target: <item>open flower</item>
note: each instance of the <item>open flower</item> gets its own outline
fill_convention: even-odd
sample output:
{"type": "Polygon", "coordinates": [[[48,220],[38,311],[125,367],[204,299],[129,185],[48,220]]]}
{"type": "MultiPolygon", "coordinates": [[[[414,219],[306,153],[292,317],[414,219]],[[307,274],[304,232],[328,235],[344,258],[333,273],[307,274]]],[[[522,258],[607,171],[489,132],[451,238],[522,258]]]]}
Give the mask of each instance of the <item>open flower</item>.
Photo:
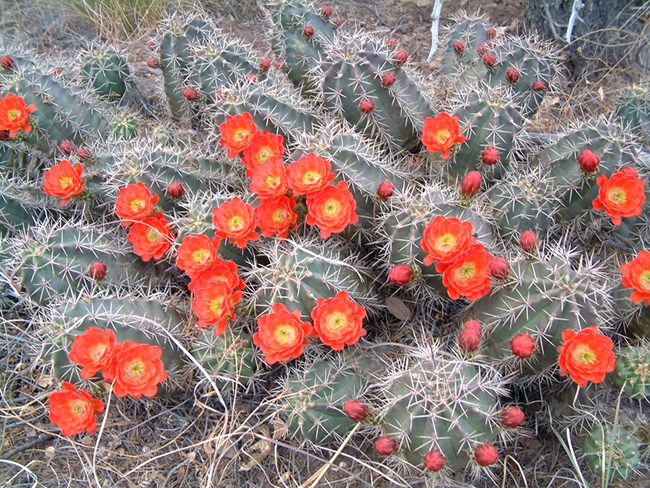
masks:
{"type": "Polygon", "coordinates": [[[211,267],[205,270],[192,279],[188,287],[190,291],[205,287],[209,287],[221,283],[225,283],[230,290],[242,290],[246,286],[237,273],[238,269],[237,264],[231,261],[225,260],[219,258],[211,267]]]}
{"type": "Polygon", "coordinates": [[[604,209],[607,214],[612,218],[612,222],[617,226],[621,224],[621,217],[629,217],[641,215],[641,208],[645,202],[645,196],[644,189],[645,183],[643,179],[639,178],[635,169],[627,167],[620,170],[609,177],[603,174],[599,176],[596,181],[599,187],[599,192],[598,196],[592,203],[593,208],[596,210],[604,209]]]}
{"type": "Polygon", "coordinates": [[[484,249],[483,245],[479,244],[474,244],[444,269],[443,276],[443,284],[447,289],[447,293],[451,299],[456,300],[461,296],[463,296],[470,300],[476,300],[489,293],[491,288],[490,264],[493,258],[491,254],[484,249]]]}
{"type": "Polygon", "coordinates": [[[564,342],[558,349],[560,354],[558,361],[560,368],[560,373],[564,375],[569,374],[572,380],[581,387],[586,386],[587,382],[600,383],[604,380],[605,374],[614,371],[616,358],[613,352],[613,341],[599,332],[596,326],[591,326],[578,332],[568,329],[563,331],[562,338],[564,342]]]}
{"type": "Polygon", "coordinates": [[[61,198],[60,204],[64,205],[72,198],[81,195],[84,189],[84,180],[80,177],[84,169],[82,164],[78,163],[73,166],[71,162],[67,160],[63,160],[48,169],[44,175],[42,189],[47,195],[61,198]]]}
{"type": "Polygon", "coordinates": [[[162,358],[162,349],[158,346],[135,342],[125,341],[115,345],[113,355],[107,367],[103,371],[104,379],[109,382],[114,382],[114,394],[120,398],[130,395],[135,398],[140,398],[141,396],[152,397],[156,395],[159,384],[168,378],[162,358]]]}
{"type": "Polygon", "coordinates": [[[312,325],[308,322],[303,322],[299,311],[290,312],[285,305],[277,303],[272,306],[272,312],[261,316],[258,320],[258,331],[254,334],[253,341],[265,354],[265,361],[270,364],[297,358],[302,354],[304,346],[308,341],[308,336],[312,335],[313,331],[312,325]]]}
{"type": "Polygon", "coordinates": [[[192,303],[192,308],[199,320],[197,325],[200,327],[207,327],[214,326],[216,335],[222,335],[225,331],[229,320],[234,320],[236,317],[234,311],[235,306],[242,296],[242,291],[234,291],[225,281],[207,286],[193,288],[194,297],[192,303]]]}
{"type": "Polygon", "coordinates": [[[327,186],[314,195],[307,198],[308,213],[306,217],[306,223],[309,225],[318,225],[321,237],[327,238],[333,233],[339,233],[343,231],[347,225],[358,222],[358,216],[356,213],[356,202],[353,196],[349,190],[346,182],[338,182],[336,186],[332,185],[327,186]]]}
{"type": "Polygon", "coordinates": [[[450,115],[444,112],[433,118],[429,117],[425,119],[421,139],[427,150],[433,153],[438,152],[442,152],[442,159],[447,160],[450,156],[451,150],[455,144],[465,142],[467,138],[459,134],[460,132],[460,127],[458,123],[459,117],[450,115]]]}
{"type": "Polygon", "coordinates": [[[167,251],[171,247],[171,243],[175,240],[175,236],[171,230],[171,226],[162,213],[158,213],[155,217],[149,217],[135,223],[131,228],[126,239],[133,244],[135,253],[139,255],[145,263],[152,259],[160,259],[167,251]]]}
{"type": "Polygon", "coordinates": [[[141,221],[146,218],[154,215],[154,208],[159,199],[159,195],[153,195],[150,189],[145,186],[141,181],[137,183],[132,184],[120,189],[116,203],[116,213],[119,218],[123,219],[122,225],[128,227],[137,221],[141,221]]]}
{"type": "Polygon", "coordinates": [[[219,241],[216,237],[212,239],[203,234],[184,237],[182,242],[177,251],[177,259],[176,266],[180,269],[185,271],[188,275],[192,279],[213,265],[218,258],[219,241]]]}
{"type": "Polygon", "coordinates": [[[289,186],[293,189],[294,195],[303,195],[312,196],[320,191],[331,181],[335,178],[335,174],[331,172],[331,163],[327,160],[313,153],[309,153],[289,165],[287,171],[287,175],[289,186]]]}
{"type": "Polygon", "coordinates": [[[9,131],[9,138],[13,138],[17,136],[18,131],[22,130],[26,133],[30,133],[32,129],[29,123],[29,114],[36,110],[36,105],[32,104],[27,106],[23,98],[9,92],[4,98],[0,98],[0,131],[9,131]]]}
{"type": "Polygon", "coordinates": [[[257,168],[252,172],[250,188],[249,186],[250,191],[256,194],[260,200],[277,198],[283,196],[288,192],[289,188],[286,177],[286,169],[282,160],[275,160],[267,163],[257,168]]]}
{"type": "Polygon", "coordinates": [[[321,298],[317,299],[317,304],[310,314],[314,324],[314,329],[323,343],[338,351],[342,350],[347,345],[354,345],[361,337],[366,335],[366,331],[363,327],[363,321],[366,316],[365,308],[352,301],[346,291],[340,291],[335,297],[326,299],[321,298]]]}
{"type": "Polygon", "coordinates": [[[631,301],[635,303],[643,302],[647,305],[650,304],[650,252],[646,250],[641,250],[638,254],[636,258],[625,264],[621,265],[620,270],[622,274],[622,285],[628,288],[634,289],[630,297],[631,301]]]}
{"type": "Polygon", "coordinates": [[[115,335],[113,331],[90,327],[85,330],[83,334],[76,336],[72,343],[70,352],[68,356],[70,360],[78,364],[83,368],[80,374],[82,379],[90,379],[99,371],[107,365],[110,359],[115,341],[115,335]]]}
{"type": "Polygon", "coordinates": [[[71,436],[81,433],[85,430],[90,434],[96,433],[96,414],[103,412],[104,406],[102,401],[93,397],[86,391],[81,389],[77,390],[71,383],[63,382],[62,387],[63,391],[52,392],[49,396],[48,401],[50,405],[50,410],[49,419],[62,430],[62,434],[66,436],[71,436]]]}
{"type": "Polygon", "coordinates": [[[265,236],[270,237],[277,233],[279,238],[286,238],[291,227],[295,226],[297,219],[297,215],[294,210],[295,204],[295,197],[283,197],[262,201],[260,205],[255,208],[255,215],[256,221],[261,233],[265,236]]]}
{"type": "Polygon", "coordinates": [[[219,126],[220,134],[220,145],[229,150],[229,157],[235,157],[251,145],[257,132],[257,128],[250,113],[236,115],[227,117],[226,121],[219,126]]]}
{"type": "Polygon", "coordinates": [[[424,231],[421,246],[428,256],[424,259],[423,263],[428,266],[438,260],[439,262],[435,269],[439,272],[443,272],[446,265],[454,261],[455,258],[467,250],[476,241],[472,235],[473,229],[471,222],[465,222],[453,217],[436,216],[432,220],[426,227],[424,231]]]}
{"type": "Polygon", "coordinates": [[[232,240],[240,248],[245,248],[248,240],[258,240],[259,234],[255,232],[256,224],[253,207],[249,204],[244,203],[240,198],[236,197],[231,200],[225,202],[218,207],[213,209],[213,224],[216,229],[216,236],[220,238],[224,238],[232,240]]]}
{"type": "Polygon", "coordinates": [[[249,146],[244,149],[242,160],[247,169],[246,174],[250,177],[256,169],[270,162],[282,162],[282,156],[284,152],[283,139],[281,135],[271,133],[265,130],[260,132],[256,132],[249,146]]]}

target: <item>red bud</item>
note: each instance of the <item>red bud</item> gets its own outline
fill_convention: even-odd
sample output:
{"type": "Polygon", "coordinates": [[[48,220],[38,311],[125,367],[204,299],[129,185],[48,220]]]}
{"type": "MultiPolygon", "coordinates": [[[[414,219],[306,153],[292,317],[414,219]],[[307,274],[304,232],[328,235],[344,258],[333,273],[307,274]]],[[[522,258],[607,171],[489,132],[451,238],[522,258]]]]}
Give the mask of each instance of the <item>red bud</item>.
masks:
{"type": "Polygon", "coordinates": [[[520,77],[520,73],[519,72],[516,68],[512,67],[513,68],[509,68],[506,72],[506,79],[507,79],[509,83],[513,84],[517,83],[520,77]]]}
{"type": "Polygon", "coordinates": [[[271,61],[269,58],[265,58],[261,60],[259,65],[260,71],[265,72],[269,71],[269,70],[271,67],[271,61]]]}
{"type": "Polygon", "coordinates": [[[505,279],[508,277],[510,268],[509,264],[504,258],[500,257],[495,257],[491,262],[489,267],[491,276],[498,279],[505,279]]]}
{"type": "Polygon", "coordinates": [[[184,188],[181,182],[179,182],[175,181],[168,185],[167,190],[166,188],[167,193],[171,198],[178,199],[182,198],[185,192],[184,188]]]}
{"type": "Polygon", "coordinates": [[[78,158],[82,161],[84,161],[92,158],[92,154],[91,153],[88,149],[84,148],[78,148],[76,152],[78,158]]]}
{"type": "Polygon", "coordinates": [[[397,66],[399,66],[407,62],[408,57],[408,53],[406,51],[402,50],[396,53],[394,58],[393,59],[393,63],[397,66]]]}
{"type": "Polygon", "coordinates": [[[485,35],[486,39],[493,39],[496,35],[496,29],[492,28],[487,29],[487,30],[485,35]]]}
{"type": "Polygon", "coordinates": [[[71,141],[67,140],[63,140],[62,142],[61,140],[60,146],[59,146],[62,152],[67,156],[71,154],[74,149],[74,145],[71,141]]]}
{"type": "Polygon", "coordinates": [[[378,438],[375,442],[375,449],[379,454],[387,456],[392,454],[396,452],[398,448],[396,440],[387,436],[378,438]]]}
{"type": "Polygon", "coordinates": [[[310,38],[314,35],[314,29],[313,27],[308,25],[303,29],[303,33],[305,37],[310,38]]]}
{"type": "Polygon", "coordinates": [[[379,185],[377,189],[377,194],[380,198],[385,200],[389,198],[393,195],[394,191],[394,186],[390,181],[386,180],[379,185]]]}
{"type": "Polygon", "coordinates": [[[362,422],[368,417],[369,413],[369,409],[368,405],[363,403],[356,399],[352,399],[345,402],[343,408],[344,413],[352,420],[356,422],[362,422]]]}
{"type": "Polygon", "coordinates": [[[413,279],[414,275],[414,271],[410,266],[403,264],[398,264],[391,269],[388,275],[388,278],[390,282],[398,286],[403,286],[409,283],[413,279]]]}
{"type": "Polygon", "coordinates": [[[489,69],[493,68],[495,66],[496,62],[496,57],[491,53],[486,53],[483,57],[483,62],[485,66],[489,69]]]}
{"type": "Polygon", "coordinates": [[[476,51],[479,56],[482,57],[487,53],[487,46],[483,44],[479,44],[477,47],[476,51]]]}
{"type": "Polygon", "coordinates": [[[100,281],[106,276],[107,268],[105,264],[99,261],[96,261],[91,264],[88,271],[88,275],[93,279],[97,281],[100,281]]]}
{"type": "Polygon", "coordinates": [[[382,78],[382,82],[381,82],[383,87],[389,87],[393,85],[395,83],[396,79],[394,74],[392,73],[385,73],[382,78]]]}
{"type": "Polygon", "coordinates": [[[499,161],[500,157],[499,152],[495,147],[489,146],[484,149],[481,154],[481,158],[483,163],[489,165],[495,164],[499,161]]]}
{"type": "Polygon", "coordinates": [[[542,91],[546,89],[546,87],[545,83],[539,80],[538,80],[534,82],[533,81],[532,88],[535,91],[542,91]]]}
{"type": "Polygon", "coordinates": [[[525,416],[523,411],[519,407],[515,406],[511,406],[504,409],[501,413],[501,420],[504,425],[511,428],[515,428],[522,424],[525,420],[525,416]]]}
{"type": "Polygon", "coordinates": [[[579,155],[577,159],[579,164],[583,170],[588,172],[592,172],[596,170],[600,163],[599,157],[593,152],[589,150],[583,150],[579,155]]]}
{"type": "Polygon", "coordinates": [[[159,66],[159,62],[156,58],[150,57],[149,57],[146,62],[149,67],[152,68],[158,68],[159,66]]]}
{"type": "Polygon", "coordinates": [[[395,48],[397,46],[398,42],[399,41],[395,38],[390,38],[388,39],[387,40],[387,46],[391,49],[395,48]]]}
{"type": "Polygon", "coordinates": [[[477,446],[474,452],[474,457],[478,464],[482,466],[488,466],[494,464],[498,459],[498,452],[494,446],[494,445],[487,443],[477,446]]]}
{"type": "Polygon", "coordinates": [[[195,101],[199,99],[199,95],[198,90],[192,87],[188,87],[183,90],[183,94],[185,98],[189,101],[195,101]]]}
{"type": "Polygon", "coordinates": [[[537,248],[538,242],[538,238],[535,232],[531,230],[526,230],[528,231],[523,232],[520,238],[519,244],[521,248],[525,251],[530,253],[534,252],[537,248]]]}
{"type": "Polygon", "coordinates": [[[362,112],[367,114],[372,112],[374,110],[375,106],[374,102],[372,100],[368,99],[364,99],[359,103],[359,108],[362,112]]]}
{"type": "Polygon", "coordinates": [[[455,40],[452,45],[454,50],[456,54],[461,55],[464,53],[465,47],[462,41],[458,40],[455,40]]]}
{"type": "Polygon", "coordinates": [[[433,472],[439,471],[444,468],[445,460],[445,456],[438,450],[432,450],[427,453],[424,457],[424,466],[429,470],[433,472]]]}
{"type": "Polygon", "coordinates": [[[326,19],[329,19],[333,13],[333,8],[330,6],[324,6],[321,12],[321,16],[326,19]]]}
{"type": "Polygon", "coordinates": [[[478,349],[482,333],[482,326],[477,320],[469,320],[464,323],[458,340],[459,346],[463,351],[470,352],[476,351],[478,349]]]}
{"type": "Polygon", "coordinates": [[[8,71],[13,69],[15,65],[14,60],[8,55],[3,55],[0,59],[0,65],[1,65],[3,69],[8,71]]]}
{"type": "Polygon", "coordinates": [[[521,333],[516,336],[510,341],[510,346],[513,353],[517,356],[523,359],[531,357],[535,351],[535,341],[532,336],[524,333],[521,333]]]}
{"type": "Polygon", "coordinates": [[[482,179],[480,171],[471,171],[461,180],[460,187],[461,194],[466,197],[472,197],[477,193],[480,188],[482,179]]]}

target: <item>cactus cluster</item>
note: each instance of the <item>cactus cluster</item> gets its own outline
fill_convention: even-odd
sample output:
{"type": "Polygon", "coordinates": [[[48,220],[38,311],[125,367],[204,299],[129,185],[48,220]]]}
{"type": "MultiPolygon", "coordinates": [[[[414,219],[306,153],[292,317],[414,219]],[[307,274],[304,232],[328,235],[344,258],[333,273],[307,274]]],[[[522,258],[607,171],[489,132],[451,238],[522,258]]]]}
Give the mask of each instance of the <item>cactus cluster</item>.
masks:
{"type": "MultiPolygon", "coordinates": [[[[20,313],[36,329],[51,370],[68,394],[89,400],[66,383],[85,384],[78,363],[71,359],[89,328],[111,329],[118,343],[138,343],[160,355],[166,374],[160,389],[173,398],[197,384],[232,404],[242,397],[266,408],[266,418],[286,425],[293,445],[314,449],[341,444],[368,454],[415,483],[487,476],[514,443],[533,408],[520,400],[542,391],[541,404],[567,385],[580,384],[581,403],[560,395],[549,410],[555,425],[579,424],[583,458],[596,472],[632,480],[645,466],[637,431],[650,423],[640,415],[636,431],[602,416],[616,411],[611,399],[616,387],[625,402],[647,402],[650,393],[649,352],[639,328],[649,335],[646,304],[650,302],[647,204],[649,159],[644,149],[647,91],[624,99],[615,117],[569,121],[563,134],[535,134],[530,123],[562,73],[556,48],[539,39],[508,34],[481,16],[459,16],[447,27],[433,75],[425,81],[395,40],[346,29],[331,20],[332,8],[320,10],[296,0],[265,0],[272,53],[260,53],[219,29],[217,22],[201,16],[174,15],[160,25],[146,65],[158,83],[155,119],[137,103],[138,72],[121,46],[102,46],[78,57],[74,73],[55,69],[31,53],[7,47],[0,75],[0,256],[2,313],[20,313]],[[345,223],[329,228],[316,223],[344,209],[345,223]],[[285,192],[270,198],[258,188],[277,184],[285,192]],[[286,218],[286,229],[266,233],[269,224],[286,218]],[[408,309],[408,320],[398,321],[392,314],[397,306],[408,309]],[[324,185],[301,191],[315,180],[324,185]]],[[[147,366],[136,361],[135,376],[147,366]]]]}

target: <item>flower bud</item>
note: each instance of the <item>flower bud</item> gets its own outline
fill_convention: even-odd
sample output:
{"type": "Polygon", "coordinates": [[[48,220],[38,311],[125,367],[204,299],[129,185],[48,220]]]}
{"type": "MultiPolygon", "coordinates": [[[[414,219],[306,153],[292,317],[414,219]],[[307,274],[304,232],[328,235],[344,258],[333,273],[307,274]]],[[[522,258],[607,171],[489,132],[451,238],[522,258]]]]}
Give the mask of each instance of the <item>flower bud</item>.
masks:
{"type": "Polygon", "coordinates": [[[368,405],[363,403],[356,399],[352,399],[345,402],[343,408],[344,413],[352,420],[356,422],[362,422],[368,417],[369,413],[369,409],[368,405]]]}
{"type": "Polygon", "coordinates": [[[197,90],[196,89],[192,87],[188,87],[183,90],[183,94],[185,98],[189,101],[195,101],[199,99],[199,94],[197,90]]]}
{"type": "Polygon", "coordinates": [[[466,197],[472,197],[477,193],[480,188],[482,179],[480,171],[470,171],[461,181],[460,186],[460,190],[462,195],[466,197]]]}
{"type": "Polygon", "coordinates": [[[156,58],[150,57],[149,57],[146,62],[148,67],[153,68],[159,68],[159,62],[156,58]]]}
{"type": "Polygon", "coordinates": [[[536,80],[538,81],[533,82],[532,87],[533,90],[538,92],[546,89],[546,87],[545,83],[540,80],[536,80]]]}
{"type": "Polygon", "coordinates": [[[466,352],[472,352],[478,349],[482,333],[482,327],[479,321],[473,320],[468,320],[463,325],[458,341],[461,349],[466,352]]]}
{"type": "Polygon", "coordinates": [[[530,253],[534,252],[537,248],[538,243],[538,239],[536,234],[533,230],[524,231],[520,237],[519,244],[521,248],[525,251],[530,253]]]}
{"type": "Polygon", "coordinates": [[[105,264],[99,261],[96,261],[91,264],[88,271],[88,275],[93,279],[97,281],[100,281],[106,276],[107,268],[105,264]]]}
{"type": "Polygon", "coordinates": [[[499,160],[500,156],[498,151],[494,146],[489,146],[484,149],[481,154],[481,158],[483,163],[489,165],[496,164],[499,160]]]}
{"type": "Polygon", "coordinates": [[[392,454],[396,452],[398,448],[396,440],[392,438],[387,436],[379,437],[375,442],[375,449],[379,454],[387,456],[392,454]]]}
{"type": "Polygon", "coordinates": [[[491,53],[486,53],[483,57],[483,62],[486,67],[486,68],[491,69],[495,66],[496,62],[497,61],[495,56],[491,53]]]}
{"type": "Polygon", "coordinates": [[[371,113],[374,109],[375,105],[373,101],[369,99],[364,99],[359,103],[359,108],[362,112],[366,114],[371,113]]]}
{"type": "Polygon", "coordinates": [[[588,172],[592,172],[596,170],[600,163],[599,157],[593,152],[589,150],[583,150],[579,155],[577,159],[580,166],[583,170],[588,172]]]}
{"type": "Polygon", "coordinates": [[[496,34],[496,29],[492,28],[488,28],[490,29],[487,29],[485,35],[486,39],[491,39],[495,38],[496,34]]]}
{"type": "Polygon", "coordinates": [[[510,341],[510,346],[513,354],[523,359],[531,357],[535,351],[535,341],[531,335],[523,333],[521,333],[516,336],[510,341]]]}
{"type": "Polygon", "coordinates": [[[493,464],[497,462],[498,456],[498,452],[494,446],[488,442],[477,447],[474,452],[474,457],[477,463],[482,466],[488,466],[493,464]]]}
{"type": "Polygon", "coordinates": [[[392,49],[396,47],[398,42],[399,41],[395,38],[390,38],[388,39],[387,40],[387,44],[388,48],[392,49]]]}
{"type": "Polygon", "coordinates": [[[166,190],[168,195],[172,198],[177,199],[182,198],[185,192],[184,188],[181,182],[176,181],[169,184],[166,190]]]}
{"type": "Polygon", "coordinates": [[[397,66],[399,66],[407,62],[408,56],[407,52],[403,50],[396,52],[394,59],[393,57],[393,63],[397,66]]]}
{"type": "Polygon", "coordinates": [[[484,44],[479,44],[477,47],[476,51],[479,56],[482,57],[487,53],[487,46],[484,44]]]}
{"type": "Polygon", "coordinates": [[[438,450],[432,450],[427,453],[424,457],[424,466],[429,470],[433,472],[439,471],[444,468],[445,460],[445,456],[438,450]]]}
{"type": "Polygon", "coordinates": [[[76,154],[78,158],[82,161],[85,161],[93,157],[92,156],[91,152],[87,149],[82,147],[77,149],[76,154]]]}
{"type": "Polygon", "coordinates": [[[505,279],[508,277],[510,268],[509,263],[502,257],[495,257],[491,262],[489,267],[491,276],[498,279],[505,279]]]}
{"type": "Polygon", "coordinates": [[[74,145],[71,141],[67,140],[62,140],[59,146],[61,150],[66,156],[70,156],[70,155],[74,149],[74,145]]]}
{"type": "Polygon", "coordinates": [[[322,8],[321,15],[324,19],[328,19],[332,16],[333,12],[333,8],[330,6],[325,6],[322,8]]]}
{"type": "Polygon", "coordinates": [[[501,411],[501,420],[504,425],[511,428],[515,428],[522,424],[525,420],[525,416],[523,411],[519,407],[515,406],[510,406],[501,411]]]}
{"type": "Polygon", "coordinates": [[[457,55],[461,55],[464,53],[465,47],[462,41],[458,40],[455,40],[452,45],[454,50],[457,55]]]}
{"type": "Polygon", "coordinates": [[[260,71],[265,72],[269,71],[269,70],[271,67],[271,61],[269,58],[265,58],[261,60],[259,65],[260,71]]]}
{"type": "Polygon", "coordinates": [[[506,72],[506,78],[510,84],[514,84],[517,83],[520,77],[520,73],[519,72],[516,68],[512,67],[513,68],[509,68],[506,72]]]}
{"type": "Polygon", "coordinates": [[[414,275],[414,271],[410,266],[403,264],[398,264],[391,269],[388,275],[389,281],[394,284],[398,286],[403,286],[409,283],[413,279],[414,275]]]}
{"type": "Polygon", "coordinates": [[[384,200],[388,199],[393,195],[394,191],[394,185],[390,181],[386,180],[379,185],[377,189],[377,193],[378,197],[384,200]]]}
{"type": "Polygon", "coordinates": [[[383,75],[381,83],[383,87],[389,87],[393,85],[395,83],[396,79],[394,74],[390,73],[387,73],[383,75]]]}
{"type": "Polygon", "coordinates": [[[1,65],[3,69],[8,71],[13,69],[15,65],[14,60],[8,55],[3,55],[0,59],[0,65],[1,65]]]}
{"type": "Polygon", "coordinates": [[[308,38],[311,38],[314,34],[314,29],[313,27],[308,25],[303,30],[303,35],[308,38]]]}

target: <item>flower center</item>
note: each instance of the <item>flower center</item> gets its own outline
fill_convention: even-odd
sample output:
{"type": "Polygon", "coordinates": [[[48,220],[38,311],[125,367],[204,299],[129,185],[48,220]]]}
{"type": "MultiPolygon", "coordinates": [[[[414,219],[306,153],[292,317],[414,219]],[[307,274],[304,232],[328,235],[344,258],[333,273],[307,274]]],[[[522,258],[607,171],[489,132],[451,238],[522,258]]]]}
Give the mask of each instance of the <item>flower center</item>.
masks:
{"type": "Polygon", "coordinates": [[[639,277],[640,287],[646,290],[650,289],[650,270],[643,270],[639,277]]]}
{"type": "Polygon", "coordinates": [[[231,218],[228,222],[228,223],[230,230],[237,231],[243,229],[245,223],[244,219],[240,216],[236,215],[231,218]]]}
{"type": "Polygon", "coordinates": [[[607,192],[607,196],[609,200],[620,204],[625,203],[627,198],[625,190],[621,188],[613,188],[607,192]]]}
{"type": "Polygon", "coordinates": [[[132,211],[137,211],[144,208],[146,205],[146,203],[144,199],[135,199],[130,202],[130,206],[132,211]]]}
{"type": "Polygon", "coordinates": [[[436,239],[435,248],[440,251],[447,252],[453,249],[456,245],[457,241],[455,235],[448,233],[441,236],[436,239]]]}
{"type": "Polygon", "coordinates": [[[199,263],[203,263],[209,258],[210,254],[209,250],[204,249],[200,249],[195,251],[192,253],[192,258],[194,262],[199,263]]]}
{"type": "Polygon", "coordinates": [[[275,330],[274,335],[275,339],[282,345],[291,344],[295,342],[296,338],[296,332],[295,328],[289,325],[282,325],[275,330]]]}
{"type": "Polygon", "coordinates": [[[347,326],[347,316],[340,312],[334,312],[327,317],[326,321],[326,325],[327,329],[336,332],[347,326]]]}
{"type": "Polygon", "coordinates": [[[260,162],[264,162],[268,160],[272,155],[272,151],[267,147],[264,147],[260,148],[257,154],[257,158],[260,162]]]}
{"type": "Polygon", "coordinates": [[[106,345],[104,344],[96,344],[90,351],[89,356],[95,361],[101,359],[104,354],[106,350],[106,345]]]}
{"type": "Polygon", "coordinates": [[[340,203],[334,199],[330,199],[325,202],[322,208],[324,214],[328,217],[333,217],[339,214],[341,207],[340,203]]]}
{"type": "Polygon", "coordinates": [[[7,116],[9,120],[13,120],[19,117],[20,117],[21,113],[22,113],[20,110],[16,109],[11,109],[7,111],[7,116]]]}
{"type": "Polygon", "coordinates": [[[158,231],[154,229],[150,229],[147,233],[147,240],[151,243],[159,242],[163,239],[161,235],[158,231]]]}
{"type": "Polygon", "coordinates": [[[271,176],[267,176],[266,181],[266,185],[271,188],[275,188],[275,187],[279,186],[280,180],[279,178],[271,176]]]}
{"type": "Polygon", "coordinates": [[[312,183],[319,180],[321,177],[320,173],[319,173],[315,171],[312,170],[305,172],[303,176],[303,183],[312,183]]]}
{"type": "Polygon", "coordinates": [[[278,210],[274,212],[272,216],[272,220],[275,222],[281,222],[285,219],[286,213],[284,210],[278,210]]]}
{"type": "Polygon", "coordinates": [[[443,143],[450,139],[451,135],[449,131],[447,130],[441,130],[437,132],[436,137],[439,143],[443,143]]]}
{"type": "Polygon", "coordinates": [[[235,131],[234,138],[237,142],[241,142],[244,140],[248,137],[250,133],[249,131],[244,129],[242,129],[235,131]]]}
{"type": "Polygon", "coordinates": [[[593,350],[587,345],[582,344],[577,346],[573,353],[573,359],[579,364],[591,365],[597,361],[597,357],[593,350]]]}
{"type": "Polygon", "coordinates": [[[70,408],[71,412],[76,416],[83,416],[85,415],[87,411],[87,407],[86,402],[85,402],[81,400],[76,400],[71,403],[70,408]]]}
{"type": "Polygon", "coordinates": [[[71,178],[68,176],[64,176],[59,179],[59,184],[62,189],[66,189],[68,187],[72,184],[72,178],[71,178]]]}
{"type": "Polygon", "coordinates": [[[220,312],[223,306],[224,301],[223,297],[219,297],[214,299],[209,302],[209,308],[211,312],[216,313],[220,312]]]}
{"type": "Polygon", "coordinates": [[[126,375],[130,378],[136,379],[140,377],[144,373],[145,369],[145,365],[141,359],[136,359],[127,364],[125,369],[126,375]]]}
{"type": "Polygon", "coordinates": [[[475,264],[470,262],[471,263],[463,263],[460,267],[456,269],[454,274],[456,279],[464,281],[470,279],[475,276],[476,272],[476,268],[475,264]]]}

